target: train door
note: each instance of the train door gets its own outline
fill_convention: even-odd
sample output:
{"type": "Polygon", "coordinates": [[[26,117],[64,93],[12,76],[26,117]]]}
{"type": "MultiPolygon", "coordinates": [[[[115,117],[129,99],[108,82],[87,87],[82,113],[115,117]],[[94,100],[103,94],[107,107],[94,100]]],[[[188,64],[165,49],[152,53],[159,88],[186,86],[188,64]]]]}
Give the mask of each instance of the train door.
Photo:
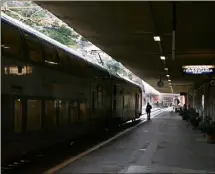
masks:
{"type": "Polygon", "coordinates": [[[139,117],[138,116],[139,102],[139,97],[138,93],[135,93],[135,117],[139,117]]]}
{"type": "Polygon", "coordinates": [[[119,105],[120,117],[124,119],[124,109],[123,111],[124,105],[124,88],[122,87],[120,88],[119,101],[119,105]]]}
{"type": "Polygon", "coordinates": [[[115,84],[113,87],[113,92],[112,105],[112,109],[115,116],[116,114],[116,112],[117,108],[116,110],[117,106],[117,87],[115,84]]]}
{"type": "Polygon", "coordinates": [[[113,105],[112,109],[113,107],[113,113],[116,118],[117,116],[117,119],[121,120],[123,117],[123,88],[120,87],[122,86],[114,85],[113,88],[113,96],[112,100],[113,105]]]}

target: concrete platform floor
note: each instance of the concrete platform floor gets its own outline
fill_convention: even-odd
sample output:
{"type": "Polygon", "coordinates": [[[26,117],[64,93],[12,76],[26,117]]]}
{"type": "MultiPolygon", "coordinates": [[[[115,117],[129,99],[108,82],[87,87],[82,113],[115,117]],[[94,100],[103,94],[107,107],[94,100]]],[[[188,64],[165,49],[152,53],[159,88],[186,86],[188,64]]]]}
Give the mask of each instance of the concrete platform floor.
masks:
{"type": "Polygon", "coordinates": [[[193,130],[189,126],[187,129],[187,124],[175,113],[166,110],[150,121],[139,126],[128,133],[97,150],[89,154],[61,169],[55,173],[72,173],[151,173],[155,172],[164,173],[196,173],[215,172],[215,144],[207,144],[203,135],[193,130]]]}

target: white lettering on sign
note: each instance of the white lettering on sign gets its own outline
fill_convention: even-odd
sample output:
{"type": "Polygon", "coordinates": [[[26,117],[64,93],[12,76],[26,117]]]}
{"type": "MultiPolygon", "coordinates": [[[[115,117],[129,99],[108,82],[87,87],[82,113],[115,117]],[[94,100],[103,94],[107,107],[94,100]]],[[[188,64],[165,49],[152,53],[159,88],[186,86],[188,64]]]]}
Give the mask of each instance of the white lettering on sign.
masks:
{"type": "Polygon", "coordinates": [[[197,74],[208,73],[212,73],[213,71],[210,66],[188,66],[190,67],[187,66],[185,70],[184,68],[184,72],[188,73],[197,74]]]}

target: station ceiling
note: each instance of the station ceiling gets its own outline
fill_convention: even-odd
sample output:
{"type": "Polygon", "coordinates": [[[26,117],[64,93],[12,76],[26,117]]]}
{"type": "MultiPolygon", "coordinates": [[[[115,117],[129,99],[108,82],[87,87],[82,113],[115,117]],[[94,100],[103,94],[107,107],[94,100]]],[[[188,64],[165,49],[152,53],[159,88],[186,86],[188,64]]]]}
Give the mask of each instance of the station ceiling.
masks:
{"type": "Polygon", "coordinates": [[[215,24],[214,20],[215,14],[215,2],[176,2],[176,48],[175,60],[172,60],[172,41],[173,19],[173,2],[133,1],[108,1],[104,2],[100,1],[85,2],[81,1],[77,2],[73,1],[38,1],[37,4],[51,12],[73,28],[84,37],[121,63],[156,89],[161,92],[167,93],[171,92],[166,74],[170,75],[174,93],[185,92],[209,79],[208,76],[190,76],[182,74],[182,65],[196,65],[215,64],[215,24]],[[156,85],[161,77],[165,85],[161,89],[156,85]],[[159,45],[153,38],[155,35],[159,35],[162,40],[159,45]],[[165,61],[160,59],[161,54],[167,57],[165,61]],[[163,69],[168,68],[168,73],[163,69]]]}

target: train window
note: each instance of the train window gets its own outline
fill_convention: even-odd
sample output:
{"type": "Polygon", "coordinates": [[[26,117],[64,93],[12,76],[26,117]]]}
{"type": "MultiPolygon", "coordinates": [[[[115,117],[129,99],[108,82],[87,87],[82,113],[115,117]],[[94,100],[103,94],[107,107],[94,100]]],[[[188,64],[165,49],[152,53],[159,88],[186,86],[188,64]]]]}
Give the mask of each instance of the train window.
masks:
{"type": "Polygon", "coordinates": [[[92,94],[92,112],[94,113],[97,107],[97,99],[96,101],[97,96],[96,91],[93,91],[92,94]]]}
{"type": "Polygon", "coordinates": [[[45,127],[53,126],[56,125],[56,111],[57,113],[56,108],[57,107],[54,100],[48,100],[46,101],[45,102],[45,112],[44,123],[45,127]]]}
{"type": "Polygon", "coordinates": [[[87,120],[86,119],[86,104],[84,103],[80,103],[79,117],[81,121],[87,120]]]}
{"type": "Polygon", "coordinates": [[[113,110],[116,110],[116,99],[114,99],[113,102],[113,110]]]}
{"type": "Polygon", "coordinates": [[[98,91],[98,103],[102,103],[103,99],[103,94],[102,90],[100,91],[98,91]]]}
{"type": "Polygon", "coordinates": [[[70,124],[74,123],[78,121],[78,103],[76,102],[71,102],[70,105],[70,124]]]}
{"type": "Polygon", "coordinates": [[[21,35],[18,29],[10,25],[3,22],[2,21],[1,30],[2,31],[1,38],[2,36],[1,48],[3,52],[3,55],[6,54],[13,56],[19,57],[23,57],[23,46],[21,38],[21,35]]]}
{"type": "Polygon", "coordinates": [[[129,97],[130,96],[126,95],[124,97],[124,108],[125,110],[129,109],[129,97]]]}
{"type": "Polygon", "coordinates": [[[67,54],[62,50],[58,48],[57,49],[58,56],[60,60],[58,61],[60,61],[60,65],[63,67],[68,67],[68,66],[70,62],[69,62],[67,54]]]}
{"type": "Polygon", "coordinates": [[[115,84],[114,86],[113,93],[115,97],[117,93],[117,88],[115,84]]]}
{"type": "Polygon", "coordinates": [[[36,36],[31,35],[25,32],[24,33],[25,41],[26,45],[27,49],[26,47],[28,58],[31,60],[37,62],[42,62],[43,60],[42,55],[43,57],[42,51],[41,44],[39,40],[36,36]]]}
{"type": "Polygon", "coordinates": [[[116,85],[114,85],[113,92],[113,110],[116,110],[116,97],[117,89],[116,85]]]}
{"type": "Polygon", "coordinates": [[[97,96],[98,100],[97,98],[98,104],[98,108],[102,108],[103,96],[103,92],[102,88],[98,86],[97,89],[97,96]]]}
{"type": "Polygon", "coordinates": [[[123,109],[125,109],[125,97],[124,95],[122,99],[123,101],[122,100],[123,104],[121,105],[123,105],[123,109]]]}
{"type": "Polygon", "coordinates": [[[42,116],[41,107],[41,101],[39,100],[28,100],[27,103],[27,131],[31,131],[40,129],[41,127],[41,114],[42,116]]]}
{"type": "Polygon", "coordinates": [[[98,96],[98,103],[102,103],[103,99],[103,92],[102,88],[98,86],[97,88],[98,96]]]}
{"type": "Polygon", "coordinates": [[[61,101],[60,99],[59,104],[59,124],[66,124],[68,121],[68,102],[64,101],[61,101]]]}
{"type": "Polygon", "coordinates": [[[22,132],[22,101],[19,99],[15,99],[14,102],[14,131],[15,133],[19,133],[22,132]]]}
{"type": "Polygon", "coordinates": [[[49,64],[58,64],[59,62],[57,55],[57,53],[53,45],[49,44],[50,43],[43,42],[43,47],[45,54],[45,62],[49,64]]]}

